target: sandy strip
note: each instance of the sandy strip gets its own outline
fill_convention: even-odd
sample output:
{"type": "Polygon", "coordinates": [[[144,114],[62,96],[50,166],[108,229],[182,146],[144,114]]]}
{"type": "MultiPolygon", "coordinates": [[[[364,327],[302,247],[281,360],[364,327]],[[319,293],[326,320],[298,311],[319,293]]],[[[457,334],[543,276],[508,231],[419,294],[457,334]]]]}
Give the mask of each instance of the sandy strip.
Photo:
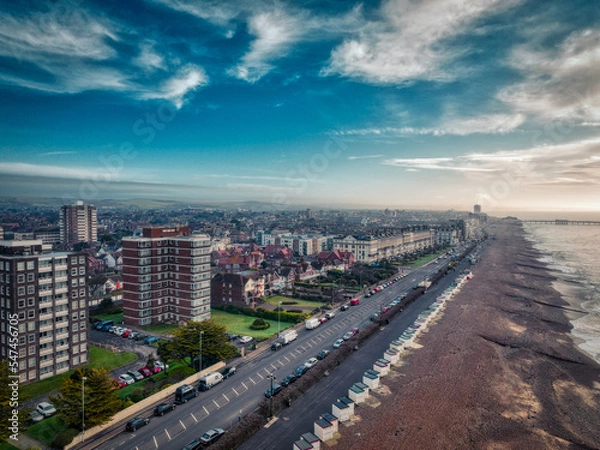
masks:
{"type": "Polygon", "coordinates": [[[492,231],[496,237],[483,253],[480,262],[472,268],[474,276],[448,304],[442,316],[417,339],[418,349],[410,350],[399,367],[393,369],[399,376],[387,377],[381,381],[390,388],[391,394],[377,399],[382,402],[376,409],[364,405],[355,411],[361,418],[350,428],[342,428],[336,448],[353,450],[376,449],[600,449],[600,366],[576,348],[569,333],[570,327],[563,308],[569,306],[552,287],[552,278],[543,263],[538,261],[539,254],[524,238],[521,226],[516,222],[500,222],[492,231]]]}

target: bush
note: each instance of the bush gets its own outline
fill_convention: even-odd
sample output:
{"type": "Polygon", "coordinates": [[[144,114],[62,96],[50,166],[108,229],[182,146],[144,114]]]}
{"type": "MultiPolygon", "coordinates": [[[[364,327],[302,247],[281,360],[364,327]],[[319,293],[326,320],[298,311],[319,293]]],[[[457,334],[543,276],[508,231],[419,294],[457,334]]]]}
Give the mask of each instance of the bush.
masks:
{"type": "Polygon", "coordinates": [[[135,403],[139,402],[140,401],[145,398],[145,393],[143,388],[136,388],[129,394],[128,398],[135,403]]]}
{"type": "Polygon", "coordinates": [[[264,321],[264,319],[260,318],[256,318],[250,327],[250,329],[255,330],[264,330],[269,328],[270,324],[269,323],[264,321]]]}
{"type": "Polygon", "coordinates": [[[51,445],[52,448],[57,449],[62,449],[73,441],[74,438],[79,434],[79,430],[71,428],[67,428],[58,432],[54,440],[51,445]]]}

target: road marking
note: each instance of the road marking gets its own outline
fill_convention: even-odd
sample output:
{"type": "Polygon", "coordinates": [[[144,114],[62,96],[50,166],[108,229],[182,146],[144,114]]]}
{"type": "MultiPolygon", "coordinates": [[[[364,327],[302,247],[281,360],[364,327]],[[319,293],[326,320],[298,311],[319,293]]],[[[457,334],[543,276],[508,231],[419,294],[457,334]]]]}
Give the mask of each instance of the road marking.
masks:
{"type": "Polygon", "coordinates": [[[190,413],[191,416],[197,424],[198,420],[194,415],[193,413],[190,413]]]}
{"type": "Polygon", "coordinates": [[[171,438],[170,434],[169,434],[167,429],[164,429],[165,432],[167,436],[169,441],[171,440],[171,438]]]}
{"type": "Polygon", "coordinates": [[[241,395],[234,389],[236,388],[232,388],[232,390],[236,395],[237,396],[241,395]]]}
{"type": "Polygon", "coordinates": [[[209,416],[210,413],[209,412],[205,406],[203,404],[203,408],[207,416],[209,416]]]}
{"type": "Polygon", "coordinates": [[[264,378],[259,371],[257,374],[261,379],[261,380],[264,379],[264,378]]]}
{"type": "Polygon", "coordinates": [[[155,436],[153,436],[153,440],[156,448],[158,449],[158,444],[155,436]]]}
{"type": "Polygon", "coordinates": [[[247,391],[248,389],[248,388],[242,381],[241,383],[244,387],[247,391]]]}
{"type": "Polygon", "coordinates": [[[187,430],[187,428],[181,420],[179,420],[179,421],[184,429],[185,430],[187,430]]]}
{"type": "Polygon", "coordinates": [[[277,367],[272,363],[271,362],[271,367],[275,370],[279,369],[277,368],[279,367],[277,367]]]}
{"type": "Polygon", "coordinates": [[[224,398],[225,398],[228,403],[229,401],[229,400],[227,396],[223,393],[224,394],[222,394],[224,398]]]}
{"type": "Polygon", "coordinates": [[[284,360],[285,358],[288,363],[291,362],[289,358],[286,356],[284,356],[284,360]]]}
{"type": "Polygon", "coordinates": [[[213,403],[216,405],[217,409],[221,407],[219,405],[216,401],[216,400],[213,399],[213,403]]]}

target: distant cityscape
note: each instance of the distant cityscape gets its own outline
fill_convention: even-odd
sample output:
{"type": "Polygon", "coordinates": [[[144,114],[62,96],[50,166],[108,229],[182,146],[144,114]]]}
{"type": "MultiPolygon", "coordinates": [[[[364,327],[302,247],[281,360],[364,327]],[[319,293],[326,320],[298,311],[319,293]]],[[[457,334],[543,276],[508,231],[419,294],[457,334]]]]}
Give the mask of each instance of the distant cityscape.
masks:
{"type": "MultiPolygon", "coordinates": [[[[347,271],[357,264],[373,264],[379,261],[400,261],[431,251],[454,246],[469,239],[480,239],[480,224],[488,219],[477,204],[472,211],[340,210],[255,211],[250,209],[197,208],[176,206],[145,209],[133,206],[96,206],[80,201],[60,207],[25,203],[7,204],[0,212],[0,270],[2,318],[19,314],[19,377],[22,384],[53,376],[89,362],[87,321],[91,310],[107,298],[123,307],[125,325],[134,326],[210,319],[211,306],[228,304],[255,308],[271,295],[291,293],[296,283],[310,282],[332,270],[347,271]]],[[[5,359],[9,352],[7,330],[3,323],[0,355],[5,359]]]]}

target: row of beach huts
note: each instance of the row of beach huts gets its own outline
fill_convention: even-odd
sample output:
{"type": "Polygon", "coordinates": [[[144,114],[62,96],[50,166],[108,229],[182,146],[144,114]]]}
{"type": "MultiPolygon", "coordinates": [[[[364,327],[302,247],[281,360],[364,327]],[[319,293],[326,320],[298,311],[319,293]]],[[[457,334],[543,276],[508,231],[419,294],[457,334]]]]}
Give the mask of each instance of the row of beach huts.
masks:
{"type": "Polygon", "coordinates": [[[322,413],[315,422],[313,431],[305,433],[293,445],[293,450],[320,450],[323,443],[340,437],[339,424],[350,423],[355,413],[355,406],[367,402],[371,391],[376,391],[380,386],[380,380],[389,374],[391,367],[400,364],[402,353],[412,347],[415,340],[427,327],[435,317],[439,317],[445,306],[462,288],[466,282],[472,278],[472,273],[468,272],[457,277],[453,284],[437,297],[434,303],[421,313],[413,323],[397,338],[392,341],[388,349],[383,353],[382,357],[373,362],[372,368],[363,373],[362,380],[353,384],[348,391],[348,395],[339,398],[332,404],[331,413],[322,413]]]}

